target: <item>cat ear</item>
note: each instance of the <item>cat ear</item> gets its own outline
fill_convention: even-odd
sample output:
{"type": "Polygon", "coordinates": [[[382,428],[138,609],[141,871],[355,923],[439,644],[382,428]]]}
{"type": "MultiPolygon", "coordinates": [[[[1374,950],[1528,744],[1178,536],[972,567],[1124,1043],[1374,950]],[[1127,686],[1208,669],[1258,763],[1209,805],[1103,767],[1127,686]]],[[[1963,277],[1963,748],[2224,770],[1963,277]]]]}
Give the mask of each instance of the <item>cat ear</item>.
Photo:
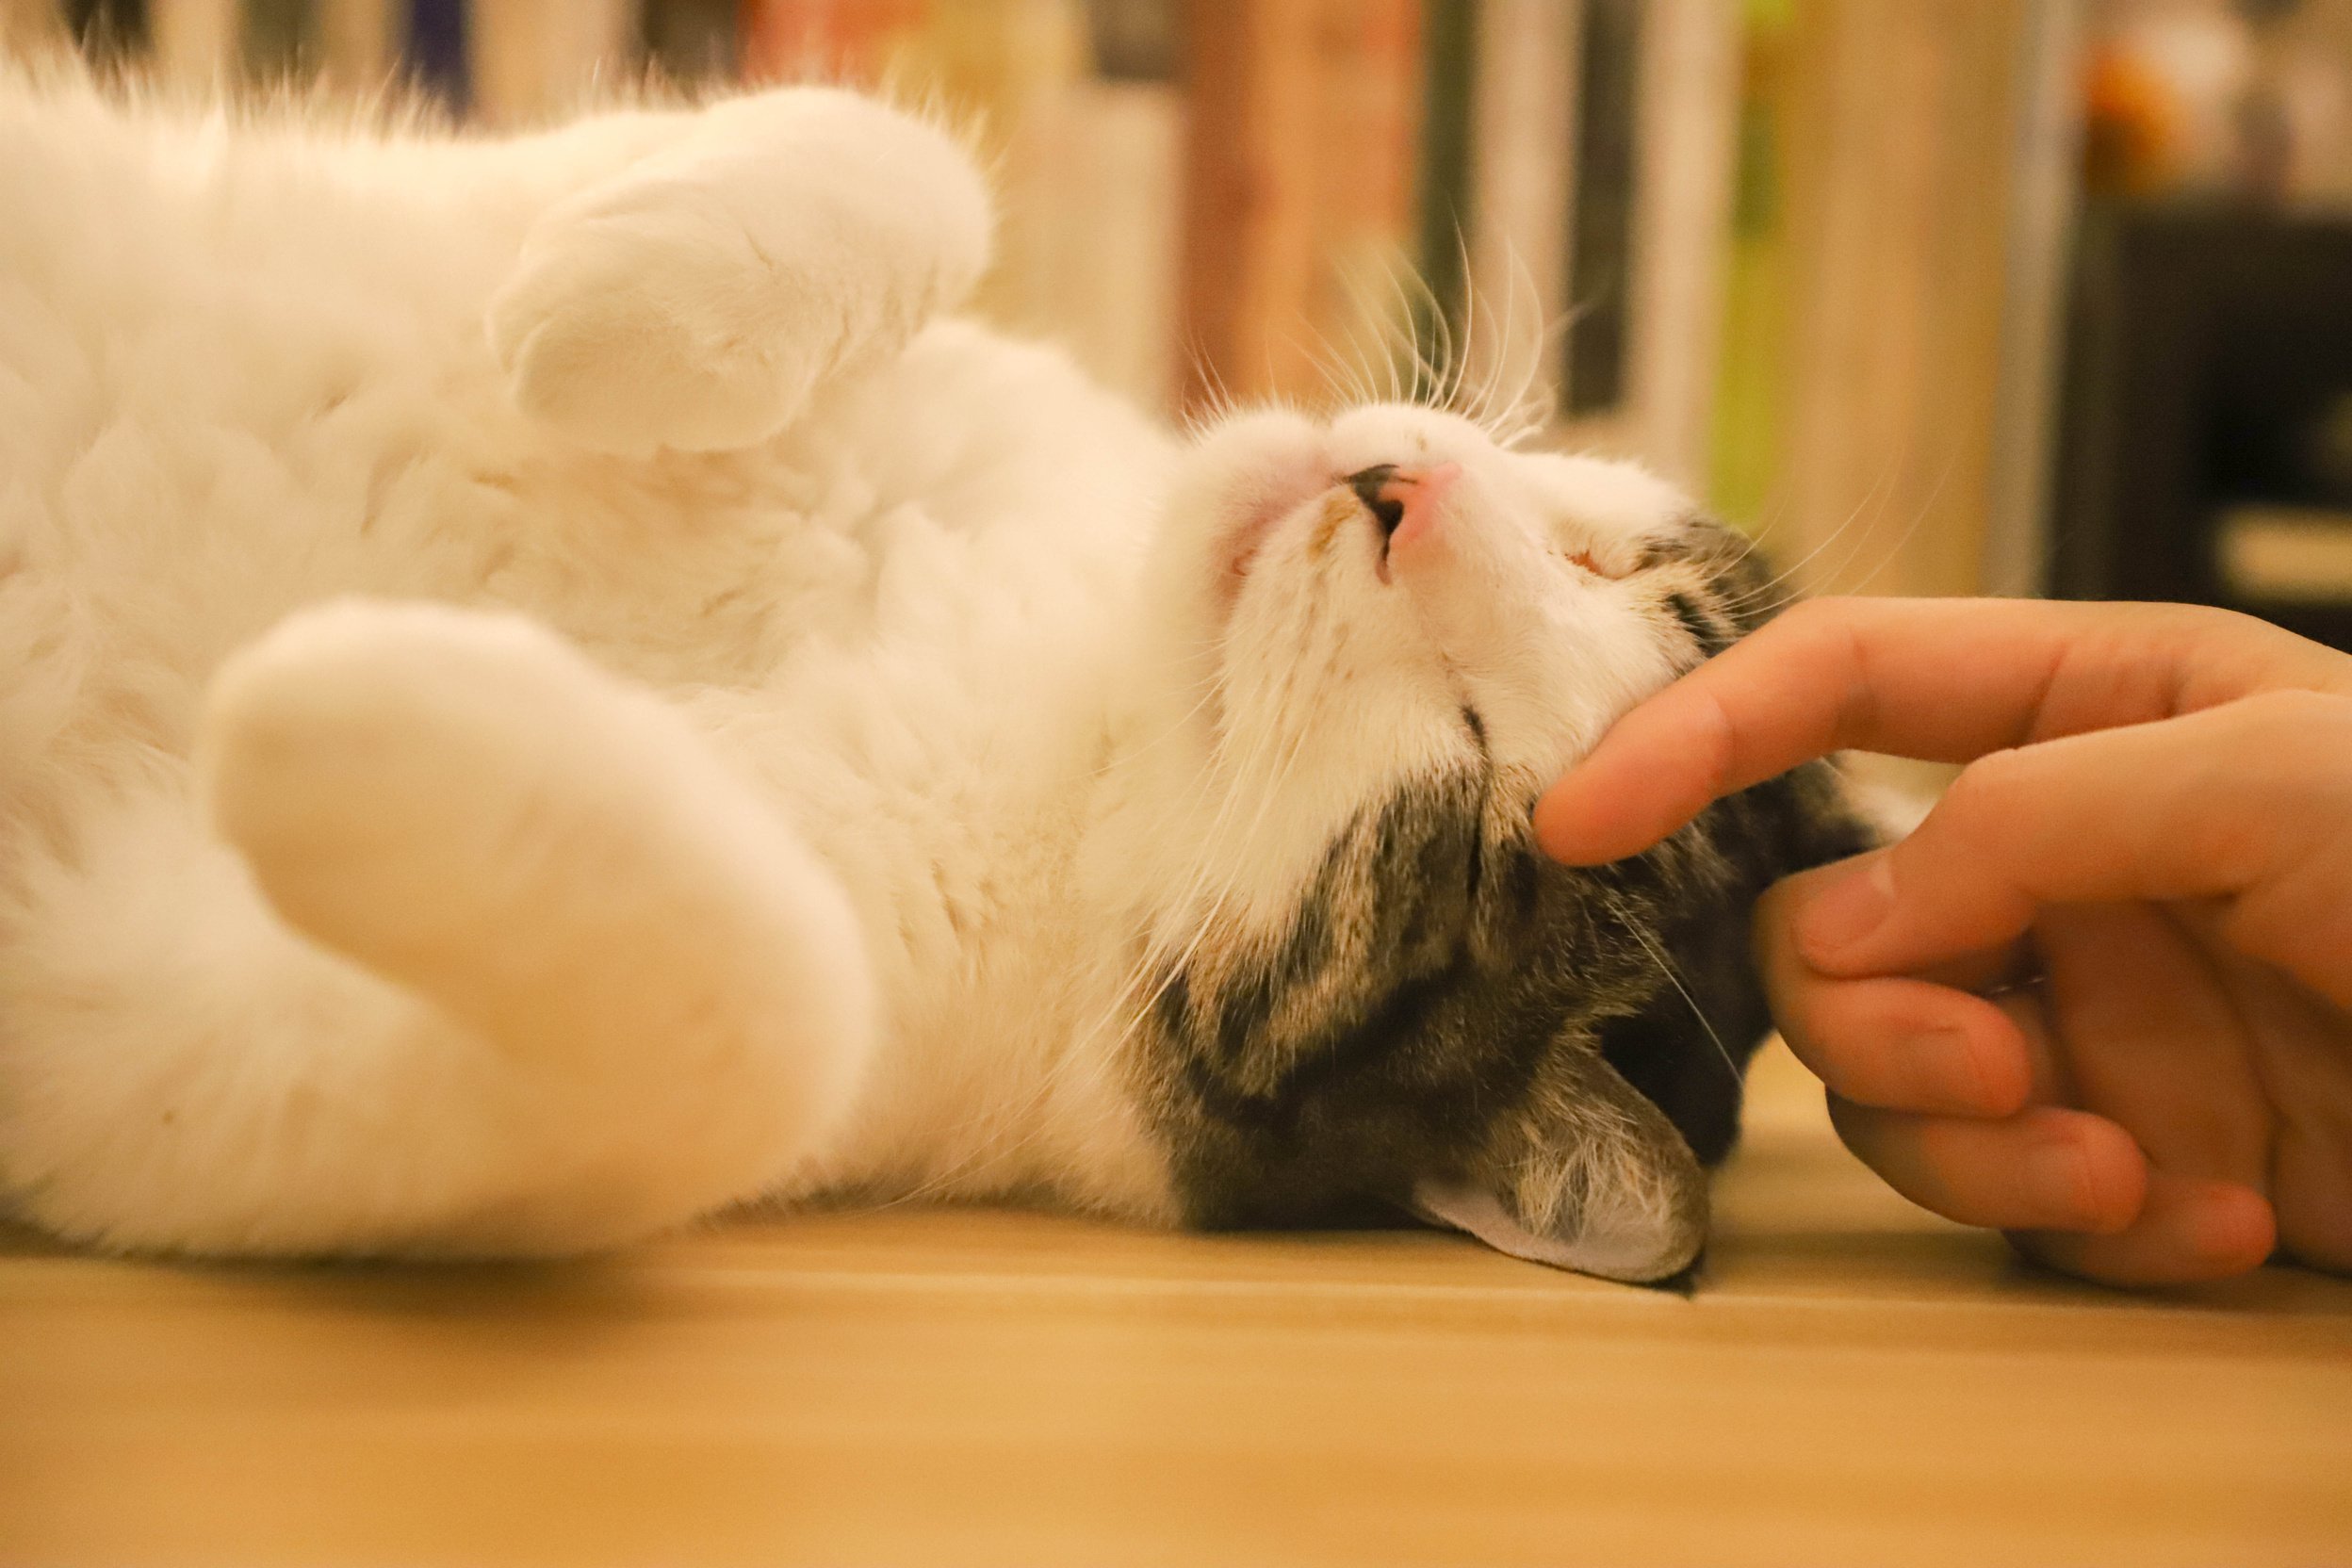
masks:
{"type": "Polygon", "coordinates": [[[1707,1214],[1707,1174],[1672,1123],[1582,1041],[1558,1043],[1521,1108],[1497,1121],[1478,1157],[1460,1175],[1422,1180],[1413,1192],[1413,1207],[1425,1219],[1465,1232],[1515,1257],[1618,1281],[1645,1283],[1674,1277],[1693,1264],[1705,1240],[1707,1214]]]}

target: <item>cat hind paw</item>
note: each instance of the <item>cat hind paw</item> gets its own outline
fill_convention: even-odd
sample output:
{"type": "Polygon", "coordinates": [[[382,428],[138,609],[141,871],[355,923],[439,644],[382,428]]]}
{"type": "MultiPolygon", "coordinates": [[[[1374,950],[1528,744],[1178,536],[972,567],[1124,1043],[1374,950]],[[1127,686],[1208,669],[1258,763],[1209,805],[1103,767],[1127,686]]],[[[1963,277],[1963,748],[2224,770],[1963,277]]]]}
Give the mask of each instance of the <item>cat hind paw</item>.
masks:
{"type": "Polygon", "coordinates": [[[587,662],[546,629],[522,620],[437,605],[337,601],[298,613],[225,662],[209,690],[197,746],[198,769],[214,827],[242,854],[270,900],[289,922],[328,944],[362,956],[384,947],[449,938],[439,929],[462,906],[450,890],[492,863],[543,787],[547,743],[574,688],[599,678],[587,662]]]}

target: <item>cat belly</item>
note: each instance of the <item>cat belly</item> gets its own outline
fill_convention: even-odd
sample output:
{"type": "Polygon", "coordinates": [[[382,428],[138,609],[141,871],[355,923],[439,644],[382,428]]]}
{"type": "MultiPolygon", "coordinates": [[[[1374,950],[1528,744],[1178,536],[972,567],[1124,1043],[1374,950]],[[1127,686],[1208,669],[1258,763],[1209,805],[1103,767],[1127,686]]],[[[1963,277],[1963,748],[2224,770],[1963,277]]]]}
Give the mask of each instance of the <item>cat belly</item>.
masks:
{"type": "Polygon", "coordinates": [[[996,647],[978,627],[963,652],[898,692],[875,665],[837,672],[824,698],[803,687],[789,731],[742,714],[738,698],[708,696],[696,711],[757,772],[841,881],[859,915],[883,1005],[874,1055],[858,1102],[823,1156],[793,1178],[782,1196],[837,1195],[892,1201],[1028,1195],[1151,1220],[1174,1217],[1159,1151],[1138,1120],[1125,1044],[1134,1007],[1121,917],[1091,905],[1071,872],[1101,760],[1102,715],[1119,674],[1117,660],[1073,661],[1028,641],[996,647]]]}
{"type": "Polygon", "coordinates": [[[1032,930],[1021,936],[1028,952],[1011,956],[984,982],[951,988],[944,1001],[900,1019],[883,1032],[858,1103],[824,1153],[778,1192],[787,1200],[888,1202],[1004,1200],[1044,1201],[1149,1224],[1172,1225],[1181,1217],[1164,1144],[1144,1119],[1124,1030],[1135,1000],[1104,978],[1084,933],[1032,930]]]}

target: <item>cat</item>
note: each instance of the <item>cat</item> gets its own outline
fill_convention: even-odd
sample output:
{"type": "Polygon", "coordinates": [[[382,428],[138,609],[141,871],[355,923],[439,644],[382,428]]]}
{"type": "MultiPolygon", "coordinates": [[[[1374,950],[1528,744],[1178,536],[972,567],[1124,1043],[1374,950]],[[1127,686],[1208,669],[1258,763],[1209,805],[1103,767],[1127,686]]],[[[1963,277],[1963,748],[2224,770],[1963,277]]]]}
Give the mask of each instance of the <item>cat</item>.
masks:
{"type": "Polygon", "coordinates": [[[1095,386],[1064,356],[953,315],[988,262],[991,205],[972,160],[939,124],[845,90],[798,86],[684,107],[620,107],[508,140],[333,124],[303,111],[187,110],[22,70],[0,82],[0,1206],[22,1221],[103,1250],[220,1255],[536,1255],[610,1248],[752,1201],[1014,1199],[1161,1226],[1303,1226],[1413,1214],[1523,1256],[1627,1282],[1687,1271],[1707,1233],[1707,1170],[1732,1144],[1744,1059],[1768,1026],[1743,929],[1763,886],[1866,842],[1835,773],[1817,764],[1728,800],[1643,858],[1597,871],[1553,866],[1532,845],[1531,802],[1625,709],[1771,615],[1782,596],[1742,542],[1639,467],[1513,446],[1462,413],[1410,402],[1233,412],[1180,434],[1095,386]]]}

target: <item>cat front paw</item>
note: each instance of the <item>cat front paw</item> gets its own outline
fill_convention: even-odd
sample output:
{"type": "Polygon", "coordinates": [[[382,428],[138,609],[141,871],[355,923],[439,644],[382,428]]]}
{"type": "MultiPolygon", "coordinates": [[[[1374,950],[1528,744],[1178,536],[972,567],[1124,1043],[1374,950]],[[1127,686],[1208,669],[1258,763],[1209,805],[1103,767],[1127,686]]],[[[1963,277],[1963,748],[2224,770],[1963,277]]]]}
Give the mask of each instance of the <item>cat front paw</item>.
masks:
{"type": "Polygon", "coordinates": [[[646,178],[596,189],[548,213],[529,237],[516,270],[490,304],[486,332],[517,406],[582,447],[617,455],[646,456],[659,449],[707,451],[744,449],[776,433],[799,413],[839,352],[838,330],[823,317],[820,285],[762,247],[717,204],[698,204],[674,182],[646,178]]]}
{"type": "Polygon", "coordinates": [[[991,220],[988,191],[968,154],[944,129],[854,92],[791,87],[722,103],[706,110],[687,140],[549,208],[528,233],[514,272],[489,306],[488,337],[520,407],[589,448],[619,454],[733,449],[755,445],[785,428],[825,380],[901,351],[923,323],[964,298],[987,264],[991,220]]]}

